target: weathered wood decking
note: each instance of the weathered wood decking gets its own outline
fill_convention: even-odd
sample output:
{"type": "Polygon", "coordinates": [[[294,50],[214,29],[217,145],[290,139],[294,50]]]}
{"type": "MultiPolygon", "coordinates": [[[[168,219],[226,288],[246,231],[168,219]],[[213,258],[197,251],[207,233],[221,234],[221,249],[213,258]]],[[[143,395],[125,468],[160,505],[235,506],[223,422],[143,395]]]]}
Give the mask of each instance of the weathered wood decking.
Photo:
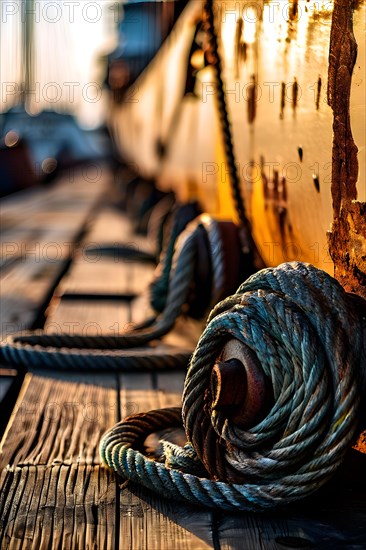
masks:
{"type": "MultiPolygon", "coordinates": [[[[179,405],[184,377],[183,372],[147,373],[93,373],[33,371],[26,373],[15,406],[7,393],[1,405],[2,416],[13,405],[0,447],[0,548],[5,549],[149,549],[154,550],[213,549],[345,548],[366,549],[366,456],[352,451],[343,470],[332,484],[309,501],[274,514],[231,514],[185,506],[159,497],[129,483],[123,483],[100,463],[98,447],[102,433],[117,421],[130,414],[164,406],[179,405]]],[[[146,240],[133,234],[130,223],[112,204],[108,172],[103,180],[92,185],[81,177],[72,183],[65,181],[52,188],[38,192],[31,191],[4,201],[2,246],[7,255],[2,271],[2,334],[44,324],[46,330],[85,333],[114,332],[148,317],[148,302],[143,290],[153,275],[153,266],[97,257],[92,261],[84,252],[87,245],[129,241],[142,248],[148,248],[146,240]],[[124,300],[112,296],[135,295],[139,298],[124,300]],[[50,250],[61,250],[56,262],[50,250]],[[95,292],[100,295],[98,301],[90,298],[95,292]]],[[[186,341],[193,348],[199,327],[194,322],[181,322],[176,332],[165,340],[170,343],[186,341]]],[[[13,370],[0,371],[1,398],[14,378],[13,370]]]]}

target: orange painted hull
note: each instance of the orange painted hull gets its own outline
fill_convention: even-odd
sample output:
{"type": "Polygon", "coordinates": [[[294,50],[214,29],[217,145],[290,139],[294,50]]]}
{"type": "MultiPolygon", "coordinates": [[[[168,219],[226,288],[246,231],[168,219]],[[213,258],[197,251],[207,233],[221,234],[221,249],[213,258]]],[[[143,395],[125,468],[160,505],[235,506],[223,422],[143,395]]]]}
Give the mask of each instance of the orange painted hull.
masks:
{"type": "MultiPolygon", "coordinates": [[[[333,113],[326,100],[330,32],[332,19],[332,2],[298,0],[294,2],[253,0],[236,2],[215,2],[216,29],[220,36],[223,76],[232,126],[234,147],[247,211],[254,239],[266,264],[273,265],[292,260],[308,261],[333,274],[333,265],[328,253],[326,235],[332,221],[331,174],[333,113]]],[[[196,25],[202,14],[203,3],[193,0],[187,6],[175,28],[156,57],[129,91],[123,104],[112,106],[110,124],[123,157],[143,176],[155,178],[162,189],[173,189],[183,201],[196,196],[207,211],[220,217],[236,219],[230,196],[229,177],[221,143],[212,67],[208,66],[196,74],[195,94],[183,96],[186,79],[187,64],[196,25]],[[165,156],[159,155],[159,145],[164,144],[165,156]]],[[[365,46],[363,22],[365,17],[365,5],[362,1],[353,14],[355,38],[358,44],[358,55],[353,75],[351,93],[351,122],[355,141],[359,149],[358,199],[366,200],[365,169],[365,46]]]]}

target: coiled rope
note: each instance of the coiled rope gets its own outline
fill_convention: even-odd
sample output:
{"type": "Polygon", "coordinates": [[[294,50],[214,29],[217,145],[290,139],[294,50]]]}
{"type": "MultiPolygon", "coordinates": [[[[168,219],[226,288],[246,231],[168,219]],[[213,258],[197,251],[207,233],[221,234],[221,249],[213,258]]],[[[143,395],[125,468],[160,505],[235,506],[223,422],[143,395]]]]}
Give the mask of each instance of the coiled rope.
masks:
{"type": "Polygon", "coordinates": [[[218,234],[217,222],[205,214],[191,222],[177,239],[177,244],[173,259],[167,301],[163,313],[154,320],[150,320],[141,328],[119,336],[110,335],[94,336],[59,334],[48,334],[42,331],[37,331],[10,336],[0,348],[0,359],[16,366],[34,366],[46,368],[96,369],[103,368],[145,368],[152,358],[150,368],[158,367],[162,368],[179,367],[186,367],[192,350],[176,350],[172,348],[171,357],[167,354],[156,354],[151,357],[151,348],[135,350],[128,349],[143,346],[163,336],[172,328],[188,299],[191,286],[194,281],[195,268],[199,261],[196,244],[197,239],[202,232],[207,232],[210,249],[210,257],[213,261],[212,295],[216,301],[225,295],[223,261],[223,255],[218,234]]]}
{"type": "MultiPolygon", "coordinates": [[[[100,445],[101,459],[120,476],[139,483],[151,490],[180,501],[232,510],[258,511],[281,506],[310,495],[326,482],[338,468],[357,431],[360,394],[366,387],[366,371],[361,316],[337,281],[324,272],[308,264],[293,262],[258,272],[239,287],[237,293],[218,304],[213,310],[191,360],[185,380],[182,409],[166,409],[139,414],[121,422],[104,435],[100,445]],[[265,379],[271,386],[271,405],[260,419],[244,427],[239,421],[233,421],[232,408],[215,409],[212,385],[212,372],[228,342],[233,339],[249,352],[249,358],[243,362],[243,375],[249,384],[254,365],[259,365],[265,379]],[[146,457],[138,450],[149,433],[181,424],[181,414],[189,444],[183,448],[165,443],[168,465],[146,457]],[[207,475],[196,476],[197,464],[207,475]]],[[[242,402],[247,403],[250,386],[242,402]]],[[[234,365],[229,359],[226,366],[234,365]]]]}

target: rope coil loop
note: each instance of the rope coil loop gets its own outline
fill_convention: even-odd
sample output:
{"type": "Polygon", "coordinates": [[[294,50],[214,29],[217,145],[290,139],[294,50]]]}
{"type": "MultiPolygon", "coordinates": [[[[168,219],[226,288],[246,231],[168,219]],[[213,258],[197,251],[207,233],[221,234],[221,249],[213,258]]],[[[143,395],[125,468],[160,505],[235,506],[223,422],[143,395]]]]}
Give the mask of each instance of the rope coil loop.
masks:
{"type": "MultiPolygon", "coordinates": [[[[104,436],[100,447],[102,459],[119,474],[162,494],[183,501],[230,510],[238,509],[259,511],[284,505],[310,495],[326,482],[340,465],[356,434],[360,396],[365,380],[365,364],[361,318],[339,283],[326,273],[308,264],[294,262],[260,271],[239,287],[237,293],[218,304],[214,309],[192,357],[184,385],[182,416],[188,442],[207,471],[207,477],[198,477],[177,466],[173,469],[145,457],[136,447],[149,432],[177,424],[177,411],[167,410],[155,411],[127,419],[119,424],[104,436]],[[263,404],[262,413],[242,415],[248,403],[252,406],[263,404]],[[221,372],[221,395],[213,381],[215,368],[221,372]],[[232,386],[240,389],[225,393],[225,385],[230,378],[235,376],[232,386]],[[271,391],[266,394],[265,389],[269,383],[271,391]],[[238,394],[243,402],[237,401],[238,394]]],[[[174,464],[179,464],[179,452],[175,452],[174,464]]]]}
{"type": "MultiPolygon", "coordinates": [[[[177,245],[177,240],[179,236],[186,228],[188,224],[201,214],[201,210],[197,202],[191,202],[189,203],[175,206],[169,218],[165,221],[167,237],[165,243],[161,243],[162,250],[160,260],[156,270],[155,278],[150,287],[150,299],[152,308],[156,311],[161,313],[166,305],[168,297],[169,281],[171,277],[172,263],[177,245]]],[[[163,242],[163,234],[161,238],[163,242]]]]}
{"type": "MultiPolygon", "coordinates": [[[[148,358],[154,348],[150,346],[145,351],[140,349],[135,353],[131,348],[149,345],[153,341],[162,337],[172,328],[178,316],[191,305],[197,304],[200,289],[204,287],[207,294],[196,312],[201,318],[210,307],[212,298],[216,301],[227,295],[227,278],[225,274],[224,257],[220,235],[219,223],[207,215],[202,215],[190,222],[180,235],[175,235],[176,245],[171,264],[166,303],[162,313],[131,331],[117,336],[113,335],[89,336],[84,335],[50,334],[43,331],[27,332],[10,336],[0,347],[0,359],[20,367],[29,365],[48,368],[96,369],[103,368],[121,369],[140,368],[151,368],[148,364],[148,358]],[[198,244],[205,236],[204,245],[207,249],[207,260],[202,263],[209,266],[209,272],[198,273],[202,260],[198,244]]],[[[173,366],[186,368],[192,350],[176,350],[172,348],[172,359],[167,353],[161,355],[160,368],[169,368],[173,366]],[[174,356],[177,360],[174,364],[174,356]]],[[[155,364],[159,359],[159,355],[153,353],[155,364]]]]}

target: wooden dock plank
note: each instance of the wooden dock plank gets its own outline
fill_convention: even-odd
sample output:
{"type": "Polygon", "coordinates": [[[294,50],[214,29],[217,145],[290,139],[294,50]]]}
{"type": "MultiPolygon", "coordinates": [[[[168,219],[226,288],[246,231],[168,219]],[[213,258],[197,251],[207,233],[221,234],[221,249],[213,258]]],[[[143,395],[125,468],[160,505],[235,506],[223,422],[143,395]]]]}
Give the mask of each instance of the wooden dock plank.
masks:
{"type": "Polygon", "coordinates": [[[326,502],[320,503],[316,498],[305,507],[297,504],[289,510],[264,514],[251,514],[247,513],[235,514],[229,514],[219,513],[217,523],[219,546],[221,550],[252,550],[258,548],[266,550],[276,550],[280,548],[315,548],[321,550],[325,549],[346,548],[364,549],[366,542],[366,508],[359,509],[354,504],[350,507],[347,506],[346,501],[337,499],[335,504],[328,496],[326,502]]]}
{"type": "Polygon", "coordinates": [[[98,466],[72,464],[68,465],[36,466],[26,465],[7,472],[1,490],[8,490],[8,498],[6,502],[10,502],[9,495],[13,497],[7,509],[0,509],[4,520],[0,525],[0,543],[2,549],[22,548],[28,550],[56,548],[74,549],[89,548],[104,550],[115,547],[115,519],[116,485],[113,475],[107,470],[98,466]],[[12,480],[10,488],[6,489],[7,477],[12,480]]]}
{"type": "Polygon", "coordinates": [[[127,245],[146,252],[154,252],[152,244],[146,236],[136,234],[132,223],[130,217],[115,206],[107,203],[100,212],[98,212],[90,226],[88,234],[84,242],[88,246],[95,244],[102,246],[110,244],[121,245],[127,245]]]}
{"type": "Polygon", "coordinates": [[[84,300],[65,300],[53,299],[46,313],[47,316],[44,330],[49,333],[59,333],[91,335],[111,334],[114,335],[132,328],[130,310],[130,306],[128,302],[115,301],[111,300],[100,301],[84,300]]]}
{"type": "MultiPolygon", "coordinates": [[[[15,471],[8,471],[4,470],[1,479],[3,483],[1,487],[1,494],[3,497],[0,501],[1,508],[0,509],[2,520],[0,524],[0,539],[1,547],[9,546],[8,542],[12,535],[14,524],[14,517],[19,506],[25,488],[26,480],[21,474],[21,469],[19,468],[15,471]]],[[[14,547],[19,546],[14,540],[14,547]]]]}
{"type": "Polygon", "coordinates": [[[120,391],[119,395],[120,401],[121,418],[134,414],[147,411],[156,407],[157,401],[157,393],[154,387],[153,376],[149,373],[138,372],[134,373],[119,374],[119,385],[120,391]]]}
{"type": "Polygon", "coordinates": [[[175,372],[161,372],[156,375],[156,386],[159,393],[159,397],[160,407],[180,407],[182,403],[182,396],[185,376],[185,372],[181,371],[175,372]]]}
{"type": "Polygon", "coordinates": [[[22,464],[80,463],[91,464],[99,464],[98,446],[101,435],[117,418],[117,381],[113,374],[98,375],[51,372],[43,373],[27,373],[22,389],[0,446],[0,464],[2,468],[8,465],[13,467],[22,464]]]}
{"type": "Polygon", "coordinates": [[[153,277],[154,269],[152,266],[124,260],[119,258],[113,259],[108,259],[102,258],[97,251],[93,258],[89,258],[85,255],[76,259],[73,263],[71,268],[60,284],[56,291],[57,295],[61,296],[66,293],[71,293],[76,294],[81,293],[99,294],[97,293],[122,294],[130,294],[135,295],[140,293],[147,288],[153,277]]]}
{"type": "MultiPolygon", "coordinates": [[[[171,501],[160,498],[145,490],[129,483],[121,485],[120,500],[120,541],[124,541],[122,548],[158,550],[165,548],[172,550],[202,550],[212,547],[211,532],[212,515],[210,511],[204,510],[199,512],[171,501]]],[[[172,373],[164,373],[157,376],[157,385],[154,377],[148,374],[120,375],[120,394],[122,414],[132,412],[136,413],[162,407],[180,405],[180,390],[183,375],[172,373]]]]}
{"type": "Polygon", "coordinates": [[[218,513],[216,522],[218,543],[221,550],[252,550],[258,548],[266,550],[274,550],[280,548],[312,548],[319,549],[352,548],[360,550],[366,547],[366,456],[351,449],[346,457],[345,462],[332,480],[318,492],[309,498],[277,511],[262,513],[241,513],[231,514],[222,512],[218,513]]]}
{"type": "MultiPolygon", "coordinates": [[[[103,333],[116,334],[131,329],[131,306],[129,302],[113,300],[65,300],[61,297],[66,294],[74,297],[97,294],[127,296],[142,292],[148,285],[152,277],[154,268],[148,265],[129,261],[119,258],[106,258],[101,256],[98,251],[98,247],[115,242],[131,235],[132,228],[130,222],[124,214],[114,208],[103,205],[91,222],[77,252],[74,256],[72,265],[55,292],[55,296],[62,299],[54,298],[48,308],[45,329],[49,331],[57,332],[97,334],[103,333]],[[95,256],[87,256],[86,251],[91,245],[96,246],[95,256]]],[[[150,312],[142,313],[143,318],[150,312]]]]}
{"type": "Polygon", "coordinates": [[[1,259],[2,271],[1,276],[2,312],[1,337],[29,328],[36,319],[39,310],[66,264],[67,260],[73,255],[76,241],[91,212],[110,184],[110,173],[106,169],[99,180],[93,185],[87,181],[82,171],[64,178],[49,188],[31,189],[5,198],[1,204],[2,225],[5,229],[1,243],[1,259]]]}
{"type": "Polygon", "coordinates": [[[74,226],[73,221],[90,210],[90,208],[101,195],[105,193],[111,183],[110,169],[106,168],[101,172],[99,180],[92,184],[82,171],[76,171],[71,177],[67,175],[61,178],[51,186],[28,189],[2,198],[0,210],[2,222],[2,228],[6,236],[13,229],[38,229],[44,225],[58,227],[57,217],[63,219],[63,223],[69,216],[70,227],[74,226]]]}
{"type": "Polygon", "coordinates": [[[159,498],[139,487],[133,485],[130,489],[126,487],[121,492],[121,508],[120,512],[121,526],[120,536],[125,545],[120,547],[143,550],[160,550],[164,549],[175,550],[206,550],[213,547],[211,513],[205,510],[199,510],[183,506],[167,499],[159,498]]]}
{"type": "Polygon", "coordinates": [[[183,346],[187,347],[193,351],[196,347],[198,340],[204,329],[205,321],[198,321],[181,315],[177,320],[174,327],[164,338],[164,343],[168,345],[173,345],[178,347],[183,346]]]}
{"type": "MultiPolygon", "coordinates": [[[[131,223],[123,213],[110,207],[104,206],[96,214],[88,228],[77,252],[74,256],[72,266],[56,290],[56,295],[61,297],[65,294],[84,294],[129,295],[140,295],[149,285],[153,277],[155,269],[153,265],[137,262],[117,255],[104,256],[99,249],[105,245],[126,244],[139,250],[141,248],[134,240],[131,223]],[[92,246],[95,250],[90,252],[92,246]]],[[[141,242],[145,239],[138,237],[141,242]]],[[[146,250],[146,244],[144,240],[144,247],[146,250]]]]}
{"type": "Polygon", "coordinates": [[[53,283],[61,271],[64,265],[64,262],[38,262],[31,259],[17,263],[10,272],[8,272],[1,279],[1,309],[2,321],[0,329],[0,335],[4,339],[7,335],[25,330],[30,327],[36,318],[40,308],[47,298],[53,283]]]}
{"type": "Polygon", "coordinates": [[[99,442],[104,431],[119,419],[119,410],[116,375],[104,375],[50,372],[27,374],[12,417],[0,446],[0,453],[2,468],[0,510],[2,521],[0,525],[0,544],[1,548],[107,548],[114,548],[116,507],[116,485],[113,474],[106,468],[100,467],[99,442]]]}

